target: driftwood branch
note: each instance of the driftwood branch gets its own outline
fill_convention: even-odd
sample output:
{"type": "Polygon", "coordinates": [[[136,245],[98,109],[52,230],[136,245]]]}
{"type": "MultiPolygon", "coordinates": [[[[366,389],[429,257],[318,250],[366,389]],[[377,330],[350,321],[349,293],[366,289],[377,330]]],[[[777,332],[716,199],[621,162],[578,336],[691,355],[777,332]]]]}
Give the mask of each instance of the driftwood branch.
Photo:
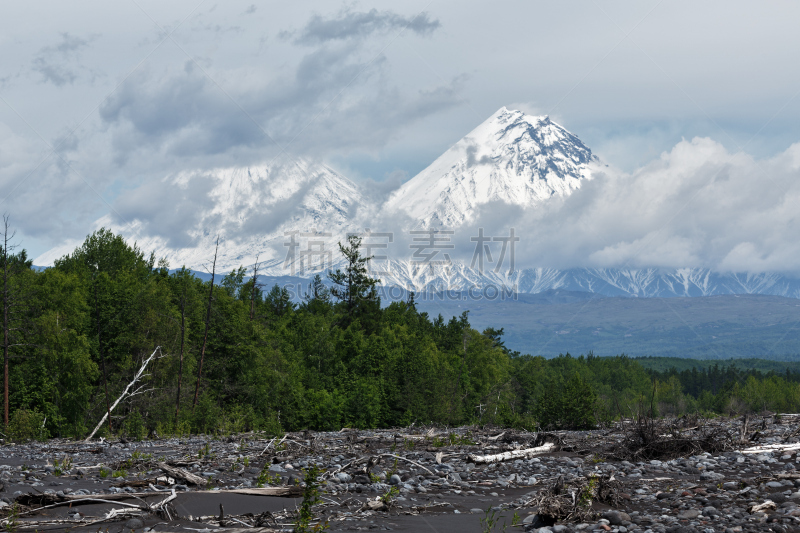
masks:
{"type": "MultiPolygon", "coordinates": [[[[152,505],[123,503],[119,500],[138,499],[158,496],[163,498],[165,492],[112,493],[87,496],[78,495],[32,494],[19,495],[16,499],[17,503],[25,505],[37,505],[41,506],[24,514],[30,514],[42,510],[67,504],[72,505],[99,503],[113,503],[132,508],[144,510],[160,508],[178,496],[172,488],[168,497],[152,505]]],[[[302,495],[302,487],[296,486],[282,486],[276,487],[229,489],[223,489],[213,492],[217,494],[225,493],[258,496],[285,497],[298,497],[302,495]]]]}
{"type": "Polygon", "coordinates": [[[490,463],[501,462],[514,459],[528,458],[555,451],[557,445],[550,443],[538,447],[521,450],[515,450],[493,455],[476,455],[472,454],[468,455],[468,461],[475,463],[490,463]]]}
{"type": "Polygon", "coordinates": [[[157,352],[160,353],[160,346],[158,346],[147,360],[145,360],[135,375],[133,379],[126,387],[123,392],[103,416],[97,425],[84,442],[88,442],[102,426],[110,415],[110,412],[114,410],[119,403],[128,395],[132,387],[141,379],[148,364],[154,359],[157,352]]]}
{"type": "Polygon", "coordinates": [[[419,463],[401,456],[389,453],[380,454],[380,456],[386,456],[395,458],[403,460],[412,464],[426,471],[432,475],[436,475],[432,471],[427,468],[419,463]]]}
{"type": "Polygon", "coordinates": [[[745,454],[756,454],[768,452],[783,452],[800,450],[800,443],[792,443],[790,444],[774,444],[762,445],[740,450],[740,453],[745,454]]]}
{"type": "Polygon", "coordinates": [[[174,478],[181,479],[191,484],[200,486],[204,486],[209,482],[204,478],[193,474],[183,469],[170,466],[163,462],[159,462],[158,465],[160,469],[174,478]]]}

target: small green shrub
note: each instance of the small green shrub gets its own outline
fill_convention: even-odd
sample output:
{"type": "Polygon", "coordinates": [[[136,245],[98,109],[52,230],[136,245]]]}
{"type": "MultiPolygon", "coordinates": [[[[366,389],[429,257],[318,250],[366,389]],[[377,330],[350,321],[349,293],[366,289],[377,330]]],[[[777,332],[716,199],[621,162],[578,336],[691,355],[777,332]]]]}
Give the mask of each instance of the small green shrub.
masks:
{"type": "Polygon", "coordinates": [[[44,416],[36,410],[19,409],[13,412],[10,418],[7,433],[10,438],[16,441],[26,442],[32,440],[38,440],[42,441],[47,439],[49,435],[44,425],[45,421],[44,416]]]}
{"type": "Polygon", "coordinates": [[[314,518],[313,507],[322,502],[319,496],[320,493],[318,476],[322,473],[318,466],[312,466],[304,470],[303,469],[305,486],[303,490],[303,500],[298,511],[298,517],[295,523],[295,533],[306,533],[324,531],[328,526],[328,522],[320,522],[313,526],[310,524],[314,518]]]}
{"type": "Polygon", "coordinates": [[[380,499],[387,507],[391,505],[396,497],[399,495],[399,489],[395,486],[391,486],[386,492],[386,493],[381,496],[380,499]]]}
{"type": "Polygon", "coordinates": [[[258,488],[262,488],[266,485],[276,485],[280,483],[281,479],[280,475],[276,473],[271,473],[269,470],[269,465],[265,463],[265,465],[261,472],[260,472],[256,482],[258,488]]]}
{"type": "Polygon", "coordinates": [[[502,531],[505,531],[507,526],[504,519],[502,526],[498,525],[500,520],[506,518],[502,515],[498,516],[496,510],[489,507],[485,512],[484,518],[480,519],[481,529],[482,533],[493,533],[496,526],[500,526],[502,531]]]}
{"type": "Polygon", "coordinates": [[[130,469],[140,463],[146,463],[150,462],[153,458],[153,453],[143,453],[137,450],[135,450],[127,460],[122,463],[123,469],[130,469]]]}
{"type": "Polygon", "coordinates": [[[60,476],[67,473],[71,470],[73,464],[72,460],[69,456],[65,456],[62,460],[54,459],[54,476],[60,476]]]}

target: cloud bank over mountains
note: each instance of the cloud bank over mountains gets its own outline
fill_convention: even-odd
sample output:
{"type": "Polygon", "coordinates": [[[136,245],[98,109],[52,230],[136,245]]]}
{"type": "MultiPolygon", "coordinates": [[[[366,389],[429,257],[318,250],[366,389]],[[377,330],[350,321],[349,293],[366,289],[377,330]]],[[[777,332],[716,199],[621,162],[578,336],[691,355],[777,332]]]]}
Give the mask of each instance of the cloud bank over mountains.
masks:
{"type": "MultiPolygon", "coordinates": [[[[796,63],[800,37],[791,27],[794,7],[733,2],[717,5],[532,3],[395,5],[385,0],[334,6],[318,1],[267,8],[245,0],[213,5],[187,1],[97,5],[79,2],[68,5],[53,3],[43,10],[27,4],[8,5],[0,45],[5,61],[0,70],[0,202],[33,257],[80,242],[99,220],[170,250],[202,248],[207,234],[223,231],[232,247],[253,241],[311,213],[301,206],[322,184],[311,181],[267,209],[243,199],[224,217],[219,210],[223,169],[275,170],[297,163],[326,166],[337,176],[353,182],[358,198],[347,204],[346,231],[352,226],[398,231],[393,248],[407,255],[413,242],[403,229],[418,222],[409,213],[385,209],[389,196],[502,105],[513,101],[532,115],[548,115],[578,136],[606,164],[566,195],[558,194],[533,206],[491,195],[473,206],[454,236],[453,256],[470,261],[478,228],[497,236],[513,225],[519,234],[518,261],[528,265],[660,267],[699,266],[722,270],[800,272],[800,251],[796,245],[797,157],[800,70],[785,67],[796,63]],[[718,25],[719,9],[725,8],[727,24],[718,25]]],[[[464,152],[464,168],[482,171],[492,167],[491,155],[476,143],[464,152]]],[[[270,197],[265,180],[249,188],[256,199],[270,197]]],[[[287,252],[276,240],[276,258],[287,252]]]]}
{"type": "MultiPolygon", "coordinates": [[[[800,229],[796,207],[800,202],[800,143],[773,158],[758,160],[745,153],[733,153],[709,138],[686,139],[656,160],[630,173],[603,164],[573,135],[543,117],[532,117],[503,108],[420,174],[395,191],[361,191],[359,185],[314,161],[286,157],[273,166],[183,173],[140,186],[118,199],[113,213],[101,221],[124,231],[126,220],[136,220],[136,232],[148,242],[171,249],[192,248],[191,256],[200,261],[217,232],[223,236],[231,266],[247,265],[261,252],[261,259],[282,260],[286,253],[286,231],[330,231],[329,250],[350,231],[393,232],[393,240],[386,252],[396,260],[410,259],[416,244],[411,231],[432,227],[451,229],[449,257],[469,265],[474,255],[476,235],[506,236],[513,227],[520,240],[515,249],[515,268],[702,268],[720,272],[761,272],[800,273],[800,245],[794,237],[800,229]],[[543,169],[537,178],[530,169],[543,169]],[[288,190],[282,183],[287,181],[294,183],[288,190]],[[476,163],[476,152],[485,161],[476,163]]],[[[175,261],[185,256],[168,253],[175,261]]]]}

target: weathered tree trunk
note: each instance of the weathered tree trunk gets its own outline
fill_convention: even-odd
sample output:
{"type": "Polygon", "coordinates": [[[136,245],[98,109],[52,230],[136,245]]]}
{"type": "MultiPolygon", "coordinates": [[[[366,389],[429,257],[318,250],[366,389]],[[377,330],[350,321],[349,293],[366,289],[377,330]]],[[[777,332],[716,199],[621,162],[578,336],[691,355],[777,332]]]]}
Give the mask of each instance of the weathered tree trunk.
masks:
{"type": "Polygon", "coordinates": [[[100,318],[97,283],[96,275],[95,273],[94,285],[94,289],[97,332],[98,346],[99,355],[100,355],[103,377],[105,396],[105,401],[107,408],[107,417],[109,429],[109,433],[113,431],[110,413],[111,411],[108,388],[108,384],[106,362],[102,347],[100,318]]]}
{"type": "Polygon", "coordinates": [[[177,430],[179,415],[182,384],[182,377],[184,358],[185,334],[186,295],[186,287],[184,282],[182,299],[181,300],[181,334],[179,359],[179,368],[176,399],[175,422],[175,429],[177,430]]]}
{"type": "Polygon", "coordinates": [[[103,416],[97,425],[84,442],[88,442],[95,434],[110,415],[110,411],[114,409],[129,394],[136,394],[136,390],[132,393],[131,392],[132,387],[141,379],[147,366],[154,358],[157,352],[160,352],[160,346],[158,346],[147,360],[144,361],[131,382],[128,384],[119,397],[109,409],[107,414],[103,416]]]}
{"type": "Polygon", "coordinates": [[[475,463],[493,463],[522,458],[528,458],[551,452],[556,450],[556,445],[551,443],[544,444],[546,445],[528,449],[511,451],[493,455],[476,455],[470,454],[468,457],[468,461],[475,463]]]}
{"type": "Polygon", "coordinates": [[[257,287],[258,265],[258,260],[259,256],[257,254],[255,264],[253,270],[253,274],[251,294],[250,315],[251,322],[254,318],[254,314],[256,291],[257,287]]]}
{"type": "Polygon", "coordinates": [[[201,349],[201,355],[198,367],[198,372],[192,408],[193,411],[198,401],[200,383],[201,379],[205,352],[207,345],[208,334],[210,325],[211,311],[211,306],[213,297],[213,293],[215,274],[215,267],[217,258],[219,239],[218,235],[216,243],[214,259],[212,265],[212,275],[207,306],[207,310],[205,322],[203,341],[201,349]]]}
{"type": "Polygon", "coordinates": [[[8,224],[7,219],[4,219],[5,227],[2,255],[3,265],[3,347],[4,369],[4,413],[3,420],[6,427],[9,423],[9,313],[8,261],[8,224]]]}
{"type": "Polygon", "coordinates": [[[159,462],[158,466],[160,469],[174,478],[180,479],[194,485],[203,486],[207,485],[207,480],[204,478],[191,473],[183,469],[170,466],[163,462],[159,462]]]}

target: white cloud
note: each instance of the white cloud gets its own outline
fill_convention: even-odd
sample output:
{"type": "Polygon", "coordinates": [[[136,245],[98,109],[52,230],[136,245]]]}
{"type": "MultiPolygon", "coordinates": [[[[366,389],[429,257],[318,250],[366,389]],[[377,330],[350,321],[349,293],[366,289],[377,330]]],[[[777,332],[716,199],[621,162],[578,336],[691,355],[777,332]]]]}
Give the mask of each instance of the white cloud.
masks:
{"type": "MultiPolygon", "coordinates": [[[[515,226],[522,239],[517,252],[518,261],[532,266],[577,267],[705,267],[721,271],[779,271],[800,273],[800,242],[796,239],[800,226],[797,208],[800,203],[800,144],[796,144],[777,156],[759,161],[746,154],[729,152],[719,143],[707,138],[696,138],[678,144],[655,161],[631,173],[612,170],[597,176],[565,200],[555,199],[506,220],[506,226],[515,226]]],[[[495,205],[475,222],[475,227],[500,212],[495,205]]]]}

